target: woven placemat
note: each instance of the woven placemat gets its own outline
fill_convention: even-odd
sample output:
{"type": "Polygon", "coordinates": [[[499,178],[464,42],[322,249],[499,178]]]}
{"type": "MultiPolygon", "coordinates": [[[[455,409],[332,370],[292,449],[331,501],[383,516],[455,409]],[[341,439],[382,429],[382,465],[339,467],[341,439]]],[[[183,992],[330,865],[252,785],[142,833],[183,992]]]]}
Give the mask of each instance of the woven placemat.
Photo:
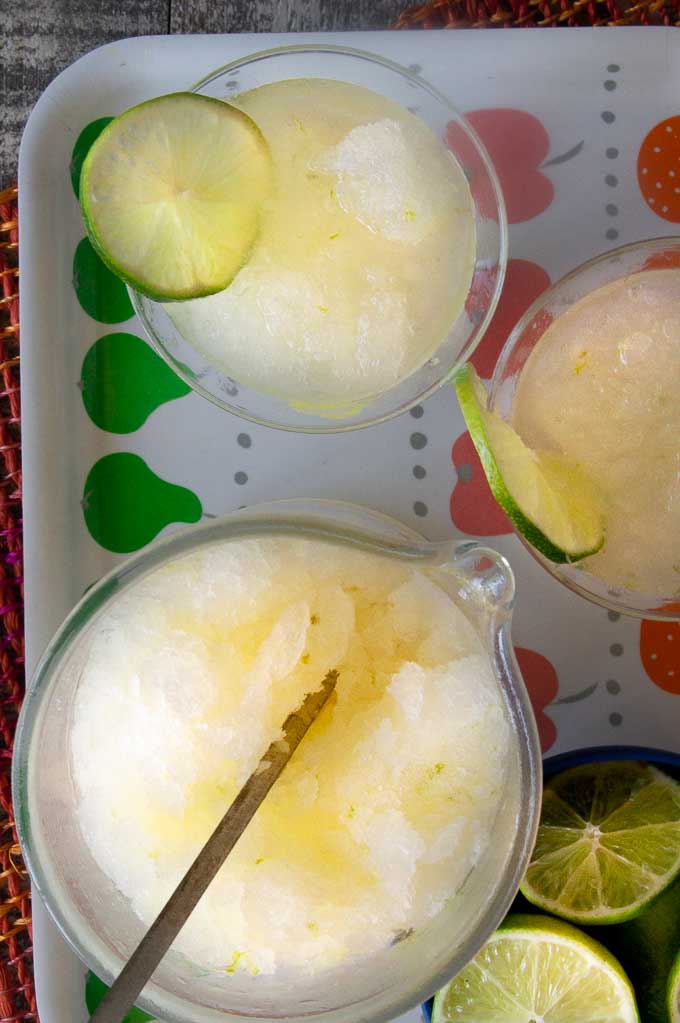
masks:
{"type": "Polygon", "coordinates": [[[619,0],[431,0],[431,2],[410,7],[400,15],[395,24],[396,28],[477,28],[648,25],[680,26],[680,0],[643,0],[637,3],[619,0]]]}
{"type": "Polygon", "coordinates": [[[38,1020],[33,979],[30,889],[16,834],[11,793],[11,760],[15,727],[24,692],[24,659],[20,433],[18,253],[17,190],[12,188],[0,193],[0,574],[0,1023],[38,1020]]]}

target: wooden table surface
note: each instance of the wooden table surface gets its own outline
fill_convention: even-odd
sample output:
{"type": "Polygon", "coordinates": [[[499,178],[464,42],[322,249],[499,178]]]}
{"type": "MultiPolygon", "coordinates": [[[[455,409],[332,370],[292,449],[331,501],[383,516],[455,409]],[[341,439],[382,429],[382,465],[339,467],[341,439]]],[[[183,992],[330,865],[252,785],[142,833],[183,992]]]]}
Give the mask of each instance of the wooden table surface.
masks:
{"type": "Polygon", "coordinates": [[[247,31],[307,31],[388,28],[406,4],[408,0],[0,0],[0,190],[15,180],[20,138],[28,115],[45,87],[59,72],[92,49],[116,39],[139,35],[177,33],[221,33],[247,31]]]}

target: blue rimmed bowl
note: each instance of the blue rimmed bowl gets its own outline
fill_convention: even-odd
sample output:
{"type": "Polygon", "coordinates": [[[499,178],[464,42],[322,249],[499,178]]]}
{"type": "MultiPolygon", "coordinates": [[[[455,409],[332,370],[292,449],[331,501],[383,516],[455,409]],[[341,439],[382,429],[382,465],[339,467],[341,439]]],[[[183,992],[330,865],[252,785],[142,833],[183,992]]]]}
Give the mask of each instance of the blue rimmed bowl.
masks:
{"type": "MultiPolygon", "coordinates": [[[[662,769],[680,781],[680,753],[641,746],[632,746],[606,745],[604,746],[588,747],[555,755],[544,760],[543,765],[543,783],[561,772],[588,763],[612,761],[644,761],[662,769]]],[[[432,1019],[433,997],[421,1005],[425,1023],[431,1023],[432,1019]]],[[[520,907],[513,906],[510,911],[527,911],[527,905],[523,900],[520,907]]],[[[520,893],[516,901],[523,899],[520,893]]]]}

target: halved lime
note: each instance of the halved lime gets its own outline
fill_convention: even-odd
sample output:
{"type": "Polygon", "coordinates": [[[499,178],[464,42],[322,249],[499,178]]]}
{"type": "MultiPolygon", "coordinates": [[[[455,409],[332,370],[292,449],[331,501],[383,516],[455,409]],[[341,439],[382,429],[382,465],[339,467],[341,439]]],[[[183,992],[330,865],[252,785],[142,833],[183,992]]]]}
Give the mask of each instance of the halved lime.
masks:
{"type": "Polygon", "coordinates": [[[680,1023],[680,951],[679,949],[669,977],[667,1004],[669,1018],[671,1023],[680,1023]]]}
{"type": "Polygon", "coordinates": [[[272,176],[270,151],[258,127],[245,113],[222,101],[190,93],[176,93],[146,101],[115,118],[97,138],[83,163],[80,185],[80,203],[90,239],[107,266],[135,289],[154,299],[179,300],[204,296],[224,289],[245,263],[258,234],[261,205],[270,191],[272,176]]]}
{"type": "Polygon", "coordinates": [[[544,910],[577,923],[594,925],[617,923],[635,917],[680,874],[680,784],[655,768],[639,762],[608,762],[587,764],[561,773],[546,785],[536,844],[521,890],[527,899],[544,910]]]}
{"type": "Polygon", "coordinates": [[[555,453],[535,451],[526,446],[520,437],[506,421],[487,408],[487,393],[474,368],[468,363],[457,372],[454,382],[465,421],[478,453],[494,497],[520,532],[540,553],[556,563],[574,562],[596,553],[604,543],[603,519],[596,491],[579,466],[555,453]]]}
{"type": "Polygon", "coordinates": [[[620,965],[603,946],[574,927],[548,917],[517,914],[509,916],[471,963],[435,996],[432,1023],[559,1023],[636,1023],[639,1019],[632,987],[620,965]]]}

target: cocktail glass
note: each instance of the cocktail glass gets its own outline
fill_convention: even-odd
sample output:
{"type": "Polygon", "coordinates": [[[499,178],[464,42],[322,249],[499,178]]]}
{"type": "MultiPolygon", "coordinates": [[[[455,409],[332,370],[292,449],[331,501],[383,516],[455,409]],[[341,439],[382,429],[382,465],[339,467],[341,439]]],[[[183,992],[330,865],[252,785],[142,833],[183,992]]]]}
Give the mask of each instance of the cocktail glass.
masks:
{"type": "MultiPolygon", "coordinates": [[[[489,407],[506,419],[510,419],[513,402],[523,368],[532,352],[554,320],[596,289],[637,273],[680,267],[680,238],[659,238],[626,245],[599,256],[576,268],[542,294],[527,311],[509,336],[501,352],[491,384],[489,407]]],[[[557,564],[544,557],[518,533],[520,540],[542,566],[567,587],[599,605],[624,614],[652,619],[680,620],[680,599],[677,594],[661,593],[645,593],[612,586],[592,574],[581,563],[557,564]]],[[[677,557],[677,537],[668,537],[668,557],[677,557]]]]}
{"type": "Polygon", "coordinates": [[[339,403],[320,412],[303,410],[281,398],[265,394],[221,373],[179,333],[162,305],[131,291],[134,308],[155,348],[190,387],[220,407],[250,421],[292,431],[311,433],[332,433],[356,429],[390,419],[428,397],[450,379],[455,369],[472,354],[490,322],[502,288],[507,257],[507,225],[503,199],[494,169],[479,139],[444,95],[400,65],[367,52],[324,44],[301,44],[264,51],[233,62],[208,75],[193,87],[198,93],[226,100],[239,92],[291,78],[315,78],[334,79],[366,87],[406,107],[416,107],[419,115],[439,137],[448,139],[448,147],[470,181],[476,236],[476,247],[472,277],[465,306],[425,365],[389,389],[351,405],[339,403]]]}

